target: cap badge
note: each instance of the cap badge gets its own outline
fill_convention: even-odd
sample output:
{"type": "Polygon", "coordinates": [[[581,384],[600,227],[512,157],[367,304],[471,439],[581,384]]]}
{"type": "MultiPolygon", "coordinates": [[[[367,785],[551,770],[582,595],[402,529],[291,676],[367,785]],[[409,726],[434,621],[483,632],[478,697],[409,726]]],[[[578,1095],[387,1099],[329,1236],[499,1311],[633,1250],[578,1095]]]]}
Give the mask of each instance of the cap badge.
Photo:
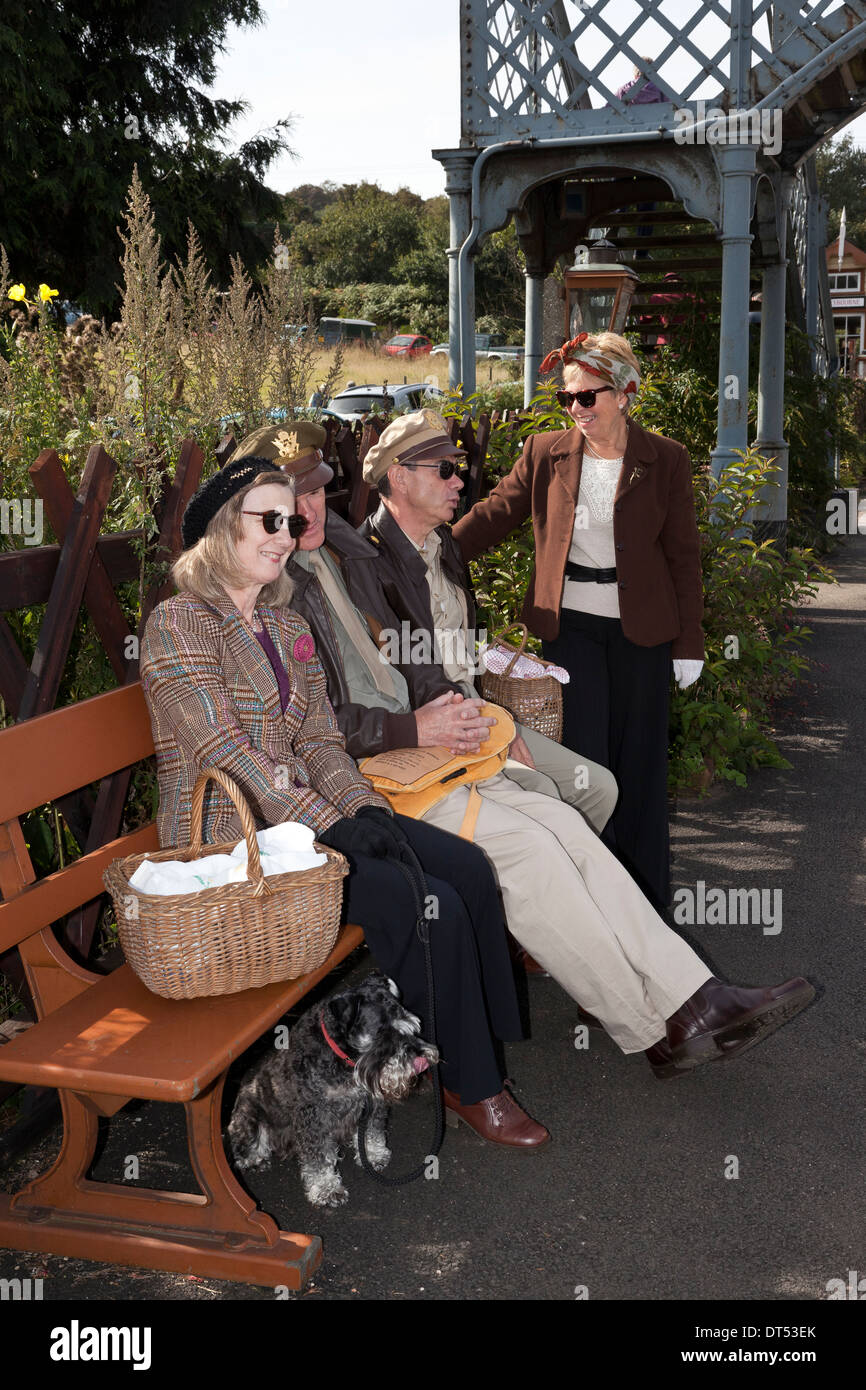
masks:
{"type": "Polygon", "coordinates": [[[280,458],[292,460],[299,456],[300,450],[297,432],[282,430],[276,435],[275,442],[280,458]]]}

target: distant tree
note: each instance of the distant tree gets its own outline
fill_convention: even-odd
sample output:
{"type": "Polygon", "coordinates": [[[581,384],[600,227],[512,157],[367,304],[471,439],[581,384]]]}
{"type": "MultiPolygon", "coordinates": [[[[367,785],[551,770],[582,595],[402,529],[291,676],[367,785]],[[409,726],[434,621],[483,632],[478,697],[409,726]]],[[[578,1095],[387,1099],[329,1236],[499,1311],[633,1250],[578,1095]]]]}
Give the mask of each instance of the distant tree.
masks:
{"type": "Polygon", "coordinates": [[[320,212],[331,203],[337,200],[339,193],[338,186],[330,181],[326,181],[321,185],[304,184],[292,189],[285,197],[286,201],[294,203],[314,213],[320,212]]]}
{"type": "Polygon", "coordinates": [[[816,168],[821,193],[828,201],[828,241],[834,240],[838,234],[842,209],[846,209],[847,238],[866,251],[866,150],[854,145],[850,134],[820,147],[816,156],[816,168]]]}
{"type": "Polygon", "coordinates": [[[413,194],[408,200],[366,182],[359,185],[345,185],[339,189],[339,197],[324,207],[317,222],[298,226],[293,242],[311,284],[326,288],[333,288],[360,282],[394,283],[396,262],[418,243],[421,222],[419,208],[411,205],[413,199],[422,207],[424,203],[413,194]]]}
{"type": "Polygon", "coordinates": [[[257,0],[190,0],[169,4],[128,0],[3,0],[0,24],[0,240],[6,247],[16,277],[31,286],[44,280],[95,313],[110,312],[116,307],[119,251],[117,219],[135,165],[152,204],[165,254],[174,257],[184,250],[188,217],[195,223],[218,280],[228,282],[231,255],[239,252],[252,267],[268,257],[269,237],[263,244],[256,227],[279,216],[281,199],[263,182],[270,163],[285,146],[290,122],[285,119],[232,152],[226,151],[224,130],[245,109],[243,102],[212,99],[208,94],[229,24],[260,24],[263,12],[257,0]]]}

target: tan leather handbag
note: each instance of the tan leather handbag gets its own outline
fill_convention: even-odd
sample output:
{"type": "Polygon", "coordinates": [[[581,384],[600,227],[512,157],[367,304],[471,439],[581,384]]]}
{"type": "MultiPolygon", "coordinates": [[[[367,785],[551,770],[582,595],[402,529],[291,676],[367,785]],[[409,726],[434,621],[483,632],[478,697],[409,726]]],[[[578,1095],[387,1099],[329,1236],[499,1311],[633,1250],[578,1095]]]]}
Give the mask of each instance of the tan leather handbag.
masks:
{"type": "Polygon", "coordinates": [[[363,773],[389,802],[396,813],[418,818],[459,786],[470,785],[470,798],[459,833],[463,838],[472,839],[481,801],[476,785],[501,772],[508,755],[508,749],[515,736],[514,723],[507,711],[498,706],[485,703],[481,711],[483,716],[497,719],[478,753],[453,755],[444,747],[398,749],[361,760],[358,765],[363,773]]]}

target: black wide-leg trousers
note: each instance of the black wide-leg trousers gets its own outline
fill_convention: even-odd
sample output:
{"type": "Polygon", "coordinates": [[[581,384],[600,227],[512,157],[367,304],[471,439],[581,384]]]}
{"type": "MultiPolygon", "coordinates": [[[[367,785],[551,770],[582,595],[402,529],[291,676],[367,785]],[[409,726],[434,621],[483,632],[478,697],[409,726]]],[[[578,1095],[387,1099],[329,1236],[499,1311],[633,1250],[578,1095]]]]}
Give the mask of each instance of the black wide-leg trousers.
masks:
{"type": "MultiPolygon", "coordinates": [[[[429,898],[427,921],[431,945],[435,993],[436,1039],[442,1056],[441,1075],[444,1086],[460,1095],[462,1103],[471,1105],[502,1090],[503,1077],[494,1040],[513,1041],[523,1037],[505,931],[494,876],[484,855],[475,845],[426,823],[399,815],[395,816],[423,866],[429,898]]],[[[397,982],[404,1005],[422,1020],[422,1036],[431,1041],[424,947],[417,932],[415,898],[403,871],[392,861],[361,855],[350,857],[350,872],[345,881],[344,920],[361,925],[377,967],[397,982]]]]}
{"type": "Polygon", "coordinates": [[[642,648],[625,638],[620,621],[563,608],[558,638],[543,642],[543,657],[567,669],[571,681],[563,687],[563,744],[610,769],[619,784],[618,803],[601,837],[661,913],[668,907],[670,896],[670,864],[668,799],[669,700],[671,672],[671,643],[642,648]]]}

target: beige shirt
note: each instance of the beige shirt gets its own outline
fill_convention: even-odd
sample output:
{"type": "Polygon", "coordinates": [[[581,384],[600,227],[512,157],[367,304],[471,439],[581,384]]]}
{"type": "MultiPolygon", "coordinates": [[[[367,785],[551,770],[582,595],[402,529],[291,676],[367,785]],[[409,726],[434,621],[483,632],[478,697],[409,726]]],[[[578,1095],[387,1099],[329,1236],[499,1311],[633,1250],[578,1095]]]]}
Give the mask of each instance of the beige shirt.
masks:
{"type": "Polygon", "coordinates": [[[474,652],[469,651],[468,612],[465,594],[462,589],[447,578],[441,567],[441,539],[434,528],[421,546],[411,541],[426,565],[426,576],[430,592],[435,644],[433,659],[441,664],[448,679],[456,683],[472,683],[475,672],[474,652]]]}
{"type": "MultiPolygon", "coordinates": [[[[613,533],[613,504],[622,469],[622,459],[605,460],[588,453],[585,447],[583,457],[580,486],[573,527],[572,540],[568,557],[573,563],[597,569],[614,568],[616,563],[613,533]]],[[[566,577],[563,590],[562,607],[611,618],[620,618],[619,591],[616,583],[601,584],[590,581],[571,580],[566,577]]]]}

